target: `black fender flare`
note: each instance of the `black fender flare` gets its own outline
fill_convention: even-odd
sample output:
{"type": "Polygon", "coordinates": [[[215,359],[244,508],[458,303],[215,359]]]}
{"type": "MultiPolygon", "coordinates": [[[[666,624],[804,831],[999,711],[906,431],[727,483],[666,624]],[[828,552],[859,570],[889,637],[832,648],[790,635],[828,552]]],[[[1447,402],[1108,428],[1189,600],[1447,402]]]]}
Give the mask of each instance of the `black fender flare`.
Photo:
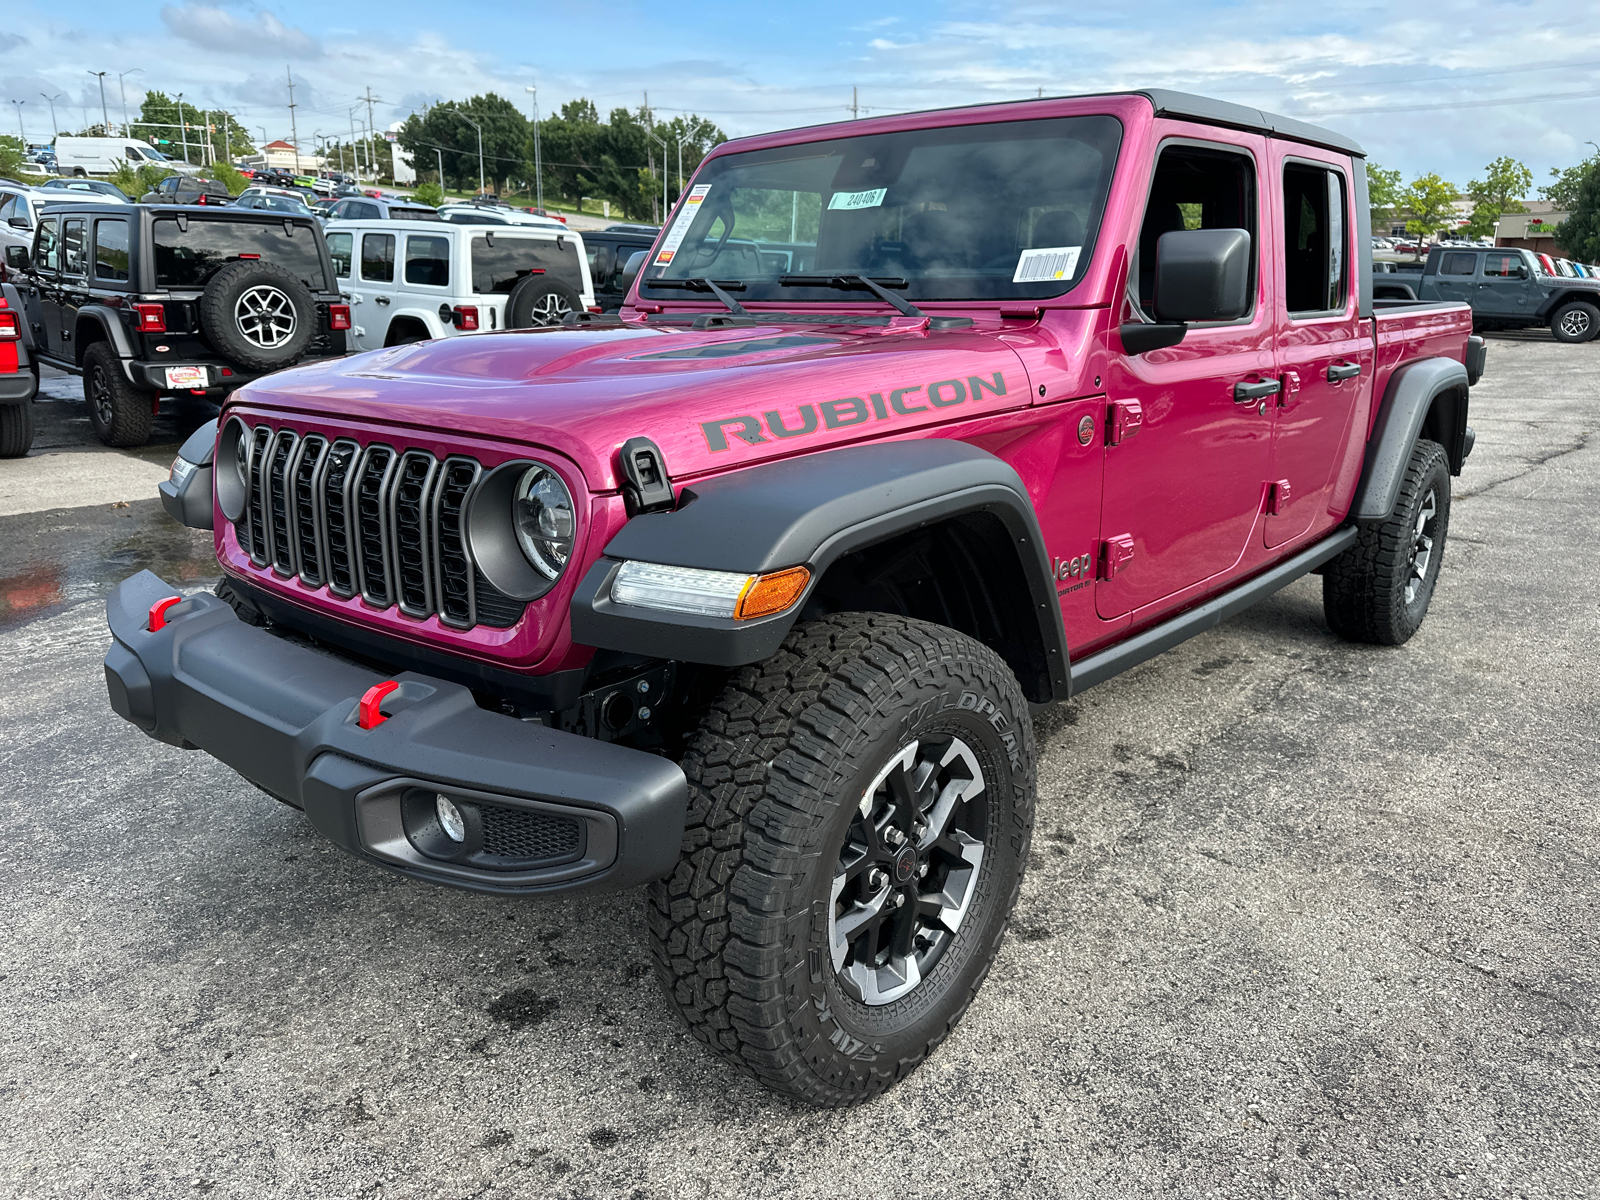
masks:
{"type": "Polygon", "coordinates": [[[1465,366],[1457,360],[1442,357],[1419,360],[1402,366],[1392,375],[1366,450],[1364,466],[1350,515],[1359,522],[1383,522],[1392,514],[1413,447],[1428,425],[1445,447],[1452,474],[1459,474],[1472,442],[1467,424],[1469,375],[1465,366]]]}
{"type": "Polygon", "coordinates": [[[213,459],[220,419],[213,419],[198,427],[182,444],[177,457],[191,464],[193,468],[181,483],[175,484],[171,477],[158,482],[157,490],[165,511],[180,523],[194,529],[213,530],[213,459]]]}
{"type": "Polygon", "coordinates": [[[85,305],[79,309],[74,324],[74,359],[81,367],[83,359],[83,349],[88,343],[79,332],[85,324],[91,322],[99,325],[123,364],[123,370],[132,379],[128,364],[135,354],[132,344],[117,312],[105,305],[85,305]]]}
{"type": "Polygon", "coordinates": [[[572,638],[582,645],[718,666],[735,666],[764,660],[776,651],[828,567],[842,556],[903,533],[969,513],[991,513],[1011,537],[1037,627],[1040,662],[1017,676],[1034,701],[1068,696],[1069,662],[1059,603],[1036,514],[1018,472],[992,453],[956,440],[933,438],[842,448],[733,471],[686,487],[676,510],[635,516],[614,536],[578,586],[571,602],[572,638]],[[624,560],[757,574],[805,564],[812,571],[806,593],[783,614],[745,621],[658,611],[616,604],[611,598],[612,579],[624,560]]]}
{"type": "Polygon", "coordinates": [[[1540,323],[1548,323],[1558,308],[1573,302],[1582,302],[1600,309],[1600,289],[1569,288],[1553,291],[1535,311],[1534,315],[1540,323]]]}

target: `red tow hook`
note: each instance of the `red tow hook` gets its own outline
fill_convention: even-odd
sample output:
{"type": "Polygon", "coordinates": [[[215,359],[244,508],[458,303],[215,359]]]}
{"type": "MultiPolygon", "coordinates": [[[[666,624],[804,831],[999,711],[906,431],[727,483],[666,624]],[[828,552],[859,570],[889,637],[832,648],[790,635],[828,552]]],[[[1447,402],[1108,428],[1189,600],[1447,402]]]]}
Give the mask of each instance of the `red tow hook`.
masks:
{"type": "Polygon", "coordinates": [[[170,608],[179,603],[185,598],[180,595],[175,595],[158,601],[151,606],[149,610],[147,627],[150,632],[158,632],[167,625],[165,614],[170,608]]]}
{"type": "Polygon", "coordinates": [[[380,712],[381,701],[401,686],[397,681],[390,680],[375,685],[366,691],[359,702],[359,713],[358,724],[361,729],[370,730],[390,718],[380,712]]]}

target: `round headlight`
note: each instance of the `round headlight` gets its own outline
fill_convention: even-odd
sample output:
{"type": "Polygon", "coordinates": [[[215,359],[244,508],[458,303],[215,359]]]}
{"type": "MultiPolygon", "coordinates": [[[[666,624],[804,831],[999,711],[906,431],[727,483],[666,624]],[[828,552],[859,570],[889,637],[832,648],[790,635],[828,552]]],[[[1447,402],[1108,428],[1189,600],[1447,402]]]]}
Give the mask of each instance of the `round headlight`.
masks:
{"type": "Polygon", "coordinates": [[[521,476],[512,496],[512,518],[518,544],[531,566],[548,580],[556,579],[566,565],[572,550],[575,527],[574,509],[571,495],[559,476],[545,466],[529,467],[521,476]]]}

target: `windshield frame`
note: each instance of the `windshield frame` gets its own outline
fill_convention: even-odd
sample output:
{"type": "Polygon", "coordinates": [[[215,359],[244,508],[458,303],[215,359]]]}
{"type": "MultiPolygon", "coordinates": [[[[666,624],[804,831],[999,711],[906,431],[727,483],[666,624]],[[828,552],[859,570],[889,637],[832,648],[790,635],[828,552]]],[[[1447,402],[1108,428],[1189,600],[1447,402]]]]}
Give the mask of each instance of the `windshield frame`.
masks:
{"type": "MultiPolygon", "coordinates": [[[[979,140],[978,131],[985,131],[985,140],[999,140],[998,129],[1016,129],[1015,141],[1047,140],[1043,127],[1055,126],[1065,138],[1074,124],[1084,126],[1084,144],[1098,147],[1102,157],[1083,213],[1082,249],[1069,279],[1029,283],[958,271],[944,276],[927,273],[905,277],[905,287],[889,282],[899,296],[915,304],[991,304],[1055,300],[1072,293],[1093,276],[1092,265],[1121,160],[1129,141],[1126,119],[1118,112],[1101,109],[982,121],[961,120],[858,133],[828,126],[829,136],[806,141],[789,141],[712,154],[700,168],[656,243],[636,285],[638,298],[654,303],[703,299],[675,287],[651,287],[652,278],[679,280],[705,275],[707,271],[659,262],[664,253],[705,240],[717,221],[715,210],[698,211],[699,197],[712,195],[717,184],[739,168],[754,170],[806,158],[849,156],[850,148],[901,137],[911,144],[907,156],[918,146],[946,140],[952,144],[979,140]],[[680,222],[688,222],[674,244],[680,222]],[[1088,128],[1091,122],[1102,122],[1100,129],[1088,128]]],[[[882,283],[898,273],[856,265],[847,268],[830,266],[740,276],[742,302],[813,306],[882,304],[869,293],[778,282],[783,275],[869,275],[882,283]]],[[[831,201],[854,190],[838,184],[838,172],[818,196],[831,201]]],[[[740,242],[738,220],[724,239],[740,242]]],[[[904,157],[885,192],[903,177],[904,157]]],[[[711,267],[708,272],[722,282],[725,272],[711,267]]],[[[1036,222],[1049,212],[1034,205],[1036,222]]],[[[1029,248],[1025,241],[1015,248],[1019,254],[1029,248]]],[[[1028,206],[1018,210],[1018,221],[1023,220],[1028,206]]]]}

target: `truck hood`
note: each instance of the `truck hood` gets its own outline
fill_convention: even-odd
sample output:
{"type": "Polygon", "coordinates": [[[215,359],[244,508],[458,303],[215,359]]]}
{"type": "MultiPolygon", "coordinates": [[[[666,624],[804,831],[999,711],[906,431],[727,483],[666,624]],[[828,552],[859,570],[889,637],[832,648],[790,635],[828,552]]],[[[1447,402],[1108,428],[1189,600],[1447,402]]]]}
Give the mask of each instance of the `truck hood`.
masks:
{"type": "Polygon", "coordinates": [[[548,448],[571,458],[594,491],[616,489],[615,453],[628,438],[649,437],[662,448],[671,476],[679,480],[765,460],[1028,406],[1029,378],[1013,345],[1025,341],[998,324],[934,330],[920,320],[897,318],[886,325],[775,322],[695,330],[685,324],[509,331],[460,336],[380,350],[282,371],[237,392],[239,402],[300,412],[316,417],[384,423],[437,433],[440,429],[548,448]]]}

